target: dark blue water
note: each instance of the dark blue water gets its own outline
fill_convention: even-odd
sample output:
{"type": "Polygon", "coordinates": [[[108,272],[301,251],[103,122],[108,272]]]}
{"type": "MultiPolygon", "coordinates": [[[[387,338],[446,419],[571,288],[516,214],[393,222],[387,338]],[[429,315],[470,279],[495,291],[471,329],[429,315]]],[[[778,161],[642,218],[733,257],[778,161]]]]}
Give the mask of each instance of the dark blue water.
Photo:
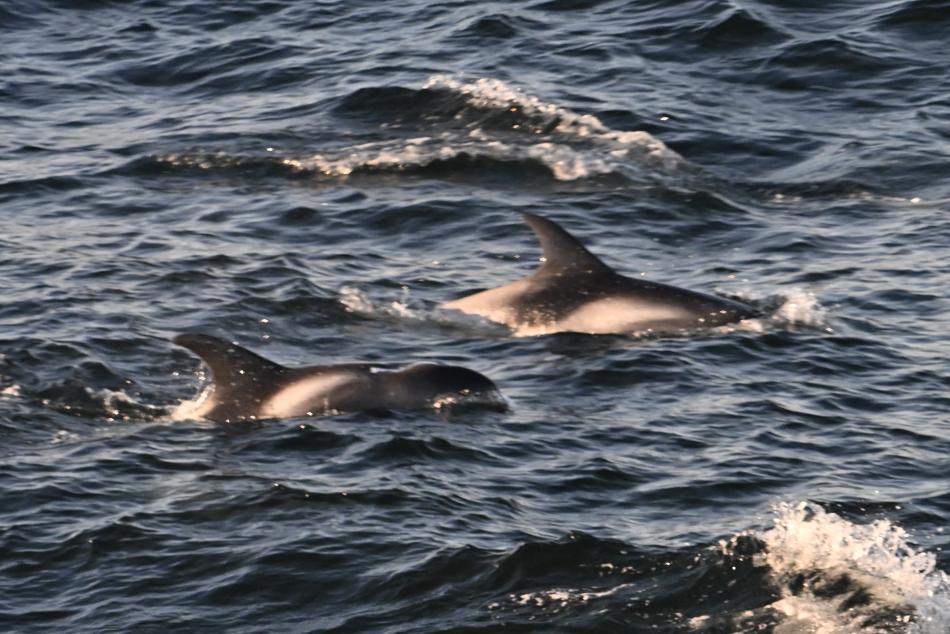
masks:
{"type": "Polygon", "coordinates": [[[0,625],[9,632],[946,632],[950,631],[950,389],[947,287],[950,283],[950,4],[942,0],[817,2],[538,0],[523,2],[262,2],[5,0],[0,6],[0,625]],[[507,397],[510,411],[409,411],[218,425],[171,414],[208,383],[198,359],[169,341],[181,331],[223,335],[285,364],[439,360],[490,375],[507,397]],[[736,297],[768,309],[765,317],[724,331],[646,339],[568,334],[532,337],[437,307],[442,302],[517,279],[535,268],[540,251],[520,211],[552,217],[624,274],[736,297]]]}

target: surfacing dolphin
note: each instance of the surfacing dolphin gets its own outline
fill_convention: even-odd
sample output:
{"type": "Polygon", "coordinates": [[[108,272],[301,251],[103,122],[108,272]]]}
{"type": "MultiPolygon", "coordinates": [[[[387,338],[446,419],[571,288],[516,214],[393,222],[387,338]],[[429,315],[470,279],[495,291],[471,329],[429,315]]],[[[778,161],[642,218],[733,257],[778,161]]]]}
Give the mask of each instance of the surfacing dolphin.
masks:
{"type": "Polygon", "coordinates": [[[412,364],[397,370],[388,370],[369,364],[346,364],[290,368],[277,364],[231,342],[209,335],[185,334],[175,337],[174,342],[198,355],[212,371],[213,382],[193,406],[176,413],[173,417],[201,418],[217,422],[226,422],[327,414],[368,410],[414,409],[448,406],[458,403],[504,409],[504,402],[494,383],[482,374],[463,367],[422,363],[412,364]]]}
{"type": "Polygon", "coordinates": [[[740,302],[650,281],[629,278],[616,273],[555,222],[530,213],[524,213],[524,219],[538,237],[543,250],[543,263],[534,273],[514,282],[445,303],[441,307],[484,317],[511,327],[517,335],[526,336],[563,332],[575,332],[593,334],[641,334],[678,332],[733,323],[759,314],[755,308],[740,302]]]}

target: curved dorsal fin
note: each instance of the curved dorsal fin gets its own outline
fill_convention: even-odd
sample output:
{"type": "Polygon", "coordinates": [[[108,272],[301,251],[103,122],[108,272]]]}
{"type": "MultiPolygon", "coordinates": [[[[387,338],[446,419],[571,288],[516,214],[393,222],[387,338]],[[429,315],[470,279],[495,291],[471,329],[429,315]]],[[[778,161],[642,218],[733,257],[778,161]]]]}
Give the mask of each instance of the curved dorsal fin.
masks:
{"type": "Polygon", "coordinates": [[[612,272],[611,268],[590,252],[575,238],[555,222],[531,213],[523,213],[524,219],[534,232],[538,238],[542,248],[545,262],[536,272],[547,274],[612,272]]]}
{"type": "Polygon", "coordinates": [[[174,343],[190,350],[202,359],[211,369],[214,385],[227,393],[239,393],[248,389],[254,384],[263,383],[268,384],[279,378],[287,372],[287,368],[264,358],[244,348],[220,338],[201,334],[184,334],[175,337],[174,343]]]}

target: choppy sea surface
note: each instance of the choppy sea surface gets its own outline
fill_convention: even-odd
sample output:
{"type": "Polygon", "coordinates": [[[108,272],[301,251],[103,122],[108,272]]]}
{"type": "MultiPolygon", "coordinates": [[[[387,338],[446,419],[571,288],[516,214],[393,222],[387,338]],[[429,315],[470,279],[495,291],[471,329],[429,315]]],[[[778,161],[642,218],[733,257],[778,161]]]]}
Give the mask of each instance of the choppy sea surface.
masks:
{"type": "Polygon", "coordinates": [[[945,633],[950,631],[950,310],[950,4],[944,0],[794,0],[403,2],[4,0],[0,12],[0,626],[8,632],[608,632],[945,633]],[[170,342],[182,331],[221,335],[283,364],[437,361],[467,366],[493,378],[506,397],[509,411],[359,413],[224,425],[169,416],[211,380],[198,359],[170,342]],[[766,316],[735,328],[680,336],[519,335],[504,327],[439,308],[439,303],[517,279],[537,266],[540,250],[520,212],[537,213],[560,222],[619,272],[753,302],[766,316]]]}

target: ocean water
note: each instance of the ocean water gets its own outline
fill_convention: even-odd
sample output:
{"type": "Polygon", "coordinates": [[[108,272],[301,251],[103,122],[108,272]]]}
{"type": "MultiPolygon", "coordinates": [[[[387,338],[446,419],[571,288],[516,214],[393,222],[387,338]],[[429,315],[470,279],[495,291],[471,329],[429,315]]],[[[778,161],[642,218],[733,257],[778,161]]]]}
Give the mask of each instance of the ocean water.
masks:
{"type": "Polygon", "coordinates": [[[950,284],[950,4],[944,0],[778,0],[432,2],[3,0],[0,20],[0,629],[11,632],[453,632],[950,633],[950,317],[946,290],[950,284]],[[199,360],[170,341],[182,331],[222,335],[284,364],[437,361],[467,366],[492,377],[506,397],[509,411],[359,413],[223,425],[171,415],[210,381],[199,360]],[[541,252],[521,212],[556,219],[621,273],[742,299],[763,309],[764,317],[726,330],[648,338],[570,334],[535,336],[439,308],[439,303],[517,279],[536,267],[541,252]]]}

